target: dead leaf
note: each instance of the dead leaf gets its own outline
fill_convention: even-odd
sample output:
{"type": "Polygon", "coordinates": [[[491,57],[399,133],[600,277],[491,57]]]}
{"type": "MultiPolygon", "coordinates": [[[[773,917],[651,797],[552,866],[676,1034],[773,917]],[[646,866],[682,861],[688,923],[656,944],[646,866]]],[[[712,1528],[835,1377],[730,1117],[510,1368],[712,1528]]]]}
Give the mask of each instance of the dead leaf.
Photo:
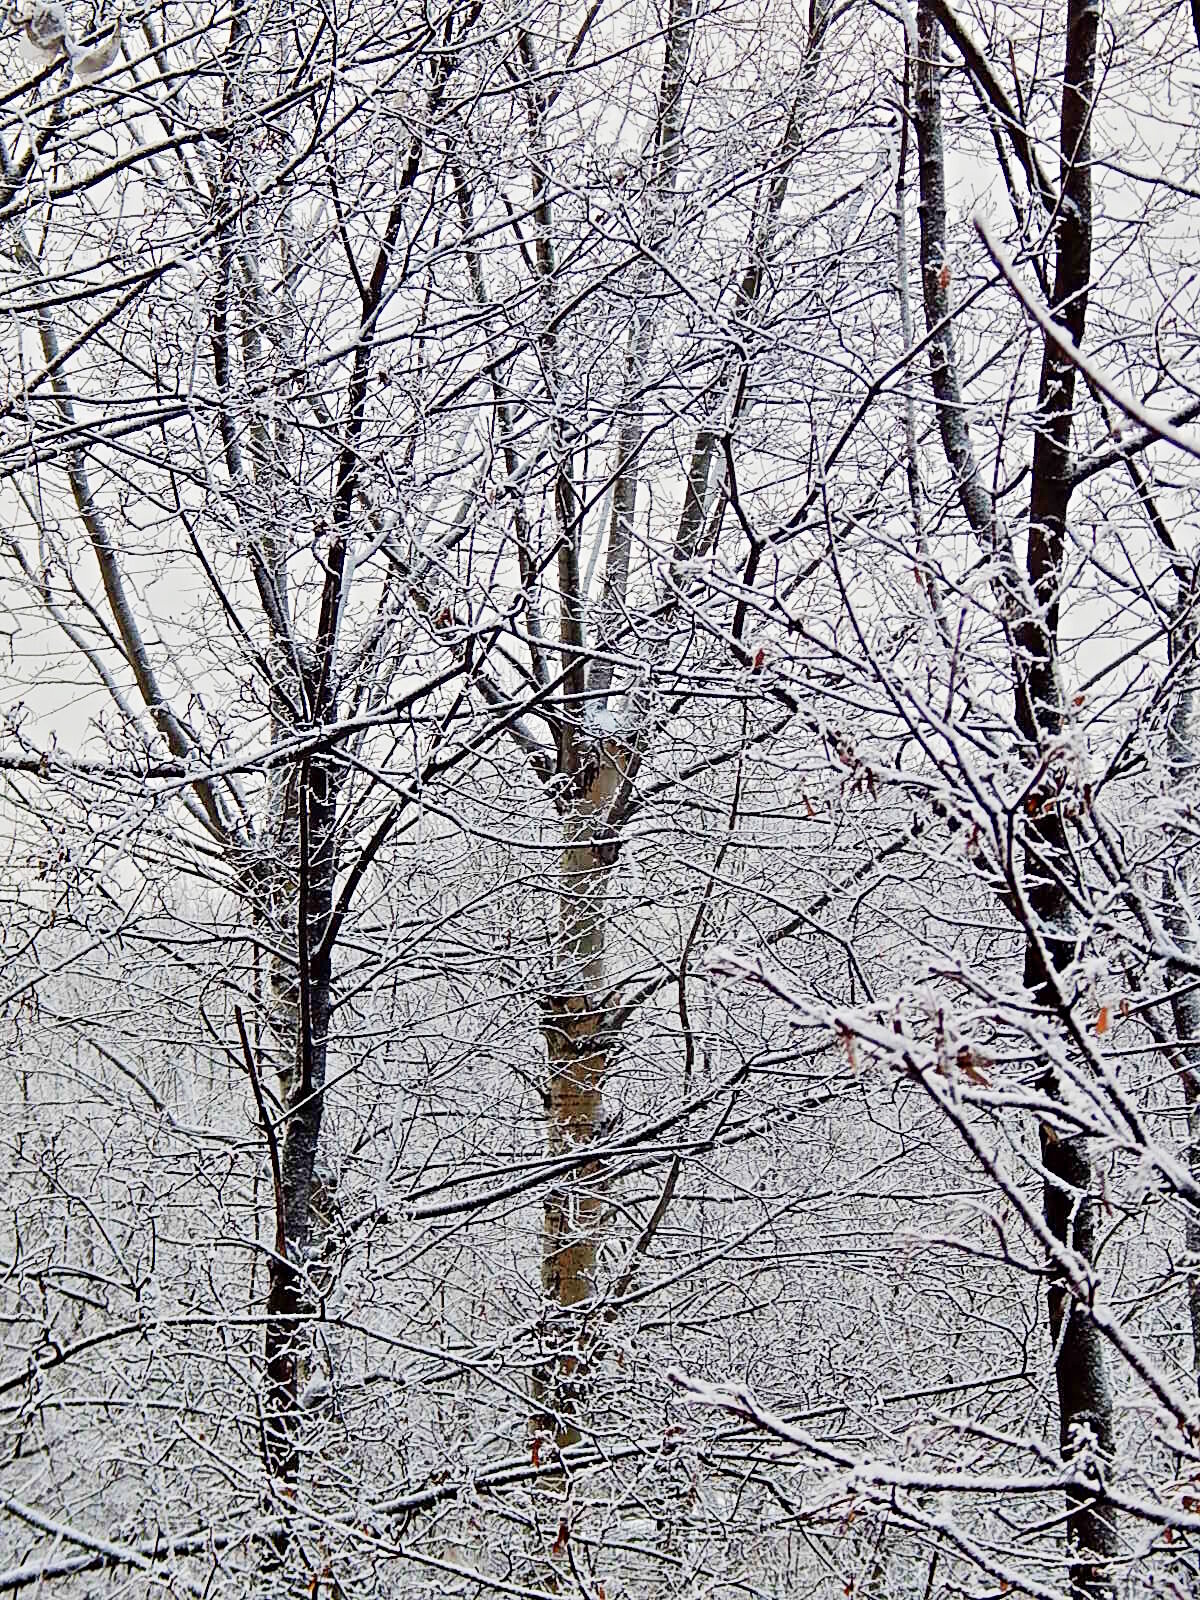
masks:
{"type": "Polygon", "coordinates": [[[955,1062],[962,1073],[971,1083],[985,1087],[990,1086],[990,1081],[982,1068],[991,1064],[990,1058],[967,1045],[963,1045],[958,1049],[955,1062]]]}

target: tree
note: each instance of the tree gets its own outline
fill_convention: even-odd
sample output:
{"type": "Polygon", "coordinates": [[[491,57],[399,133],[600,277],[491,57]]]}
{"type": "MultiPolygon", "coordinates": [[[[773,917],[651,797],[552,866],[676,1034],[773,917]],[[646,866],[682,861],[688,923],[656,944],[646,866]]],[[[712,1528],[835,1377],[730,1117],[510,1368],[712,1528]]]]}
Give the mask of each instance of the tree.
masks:
{"type": "Polygon", "coordinates": [[[19,641],[4,748],[14,916],[7,954],[5,1489],[15,1531],[0,1588],[118,1583],[212,1593],[676,1592],[1103,1595],[1129,1573],[1195,1586],[1195,1357],[1183,1337],[1196,1278],[1191,876],[1192,458],[1165,453],[1193,415],[1184,225],[1193,139],[1122,156],[1145,78],[1195,54],[1183,7],[1112,39],[1083,0],[1031,19],[1019,8],[755,3],[292,10],[243,2],[125,17],[40,6],[5,45],[25,55],[3,132],[9,517],[3,597],[19,641]],[[916,329],[909,239],[918,236],[924,331],[916,329]]]}
{"type": "MultiPolygon", "coordinates": [[[[998,602],[1010,619],[1014,719],[1028,762],[1048,777],[1054,770],[1067,719],[1059,659],[1060,596],[1072,486],[1069,475],[1077,368],[1059,339],[1045,332],[1035,414],[1024,575],[982,486],[967,432],[950,326],[945,215],[945,183],[938,84],[941,30],[932,5],[918,7],[917,137],[921,163],[922,277],[927,326],[932,336],[931,373],[942,440],[972,530],[997,569],[998,602]]],[[[1047,1121],[1040,1128],[1044,1219],[1052,1241],[1048,1309],[1059,1401],[1060,1437],[1064,1460],[1087,1450],[1106,1462],[1113,1454],[1113,1411],[1103,1336],[1070,1283],[1076,1261],[1090,1274],[1096,1253],[1096,1203],[1088,1139],[1047,1121]]],[[[1082,346],[1092,271],[1092,121],[1095,97],[1099,6],[1086,1],[1068,6],[1060,131],[1060,185],[1057,195],[1039,185],[1055,220],[1052,312],[1072,345],[1082,346]]],[[[1036,783],[1027,798],[1026,864],[1013,900],[1027,933],[1024,984],[1041,1008],[1070,1022],[1071,1000],[1060,981],[1078,951],[1066,806],[1036,783]]],[[[1110,1563],[1117,1551],[1116,1509],[1103,1495],[1071,1489],[1067,1539],[1076,1553],[1071,1585],[1081,1594],[1111,1593],[1110,1563]]],[[[1049,1057],[1040,1086],[1051,1099],[1064,1098],[1057,1064],[1049,1057]]]]}
{"type": "MultiPolygon", "coordinates": [[[[451,624],[430,616],[431,574],[465,529],[452,524],[402,556],[396,516],[364,469],[364,442],[386,306],[404,287],[402,240],[428,137],[477,19],[478,7],[403,26],[382,80],[368,61],[357,84],[348,63],[364,44],[351,31],[337,40],[350,53],[335,73],[321,17],[309,18],[298,78],[286,60],[289,31],[241,5],[193,39],[164,41],[151,19],[109,51],[96,92],[62,13],[36,10],[23,35],[45,48],[32,117],[16,124],[23,149],[4,155],[18,314],[32,319],[41,361],[9,404],[37,440],[15,479],[30,538],[7,541],[13,579],[62,635],[72,666],[89,667],[111,704],[91,726],[102,739],[95,759],[47,751],[8,763],[44,783],[154,783],[168,849],[202,883],[235,900],[232,1002],[213,1023],[247,1076],[269,1159],[274,1227],[267,1257],[261,1451],[274,1488],[293,1495],[299,1470],[302,1332],[314,1313],[313,1233],[334,993],[333,962],[347,913],[381,849],[437,774],[469,763],[518,712],[487,680],[492,641],[456,624],[448,658],[430,660],[451,624]],[[338,174],[325,149],[326,119],[355,115],[357,96],[395,90],[397,77],[416,109],[382,206],[371,174],[354,217],[342,215],[338,174]],[[338,255],[350,269],[324,328],[313,332],[307,318],[338,255]],[[316,380],[323,361],[341,369],[345,403],[331,408],[316,380]],[[492,709],[474,733],[454,716],[458,703],[480,692],[492,709]],[[100,245],[86,229],[89,211],[116,202],[110,237],[100,245]],[[407,736],[412,764],[390,786],[373,762],[390,762],[407,736]],[[35,186],[50,148],[62,177],[43,194],[35,186]],[[330,224],[308,237],[302,210],[329,206],[330,224]],[[328,165],[325,193],[309,188],[305,164],[328,165]],[[219,39],[213,84],[197,66],[219,39]],[[29,244],[37,212],[45,217],[39,246],[29,244]],[[181,616],[171,590],[196,596],[181,616]],[[125,259],[136,265],[113,285],[113,266],[125,259]],[[201,302],[179,291],[189,273],[201,302]],[[150,256],[137,244],[150,223],[150,256]]],[[[282,1557],[289,1530],[276,1519],[269,1536],[282,1557]]]]}
{"type": "MultiPolygon", "coordinates": [[[[1161,489],[1141,459],[1158,440],[1174,441],[1191,407],[1155,421],[1082,354],[1090,302],[1113,318],[1115,240],[1093,238],[1094,127],[1104,112],[1096,66],[1099,6],[1066,6],[1058,184],[1044,170],[1033,107],[1044,91],[1023,80],[1010,44],[1016,100],[1002,88],[999,70],[952,7],[925,0],[905,19],[920,177],[920,262],[934,415],[959,514],[976,542],[973,566],[931,533],[927,479],[910,400],[906,444],[912,530],[904,552],[927,607],[925,685],[918,689],[871,625],[853,550],[840,584],[871,681],[917,765],[903,774],[890,756],[848,752],[847,762],[932,804],[934,817],[964,838],[969,858],[1012,916],[1024,939],[1022,1003],[987,992],[975,970],[938,972],[932,992],[879,994],[865,1021],[840,1014],[835,1025],[921,1083],[959,1132],[1045,1258],[1072,1594],[1115,1593],[1123,1514],[1134,1509],[1117,1486],[1130,1446],[1117,1454],[1110,1358],[1191,1437],[1191,1403],[1126,1320],[1100,1304],[1102,1217],[1113,1215],[1123,1156],[1135,1156],[1186,1214],[1186,1239],[1194,1239],[1192,1148],[1153,1123],[1151,1083],[1132,1084],[1106,1057],[1117,1008],[1102,986],[1114,980],[1141,988],[1146,962],[1164,961],[1174,1037],[1145,1009],[1156,1046],[1175,1062],[1190,1107],[1188,844],[1173,824],[1161,836],[1169,854],[1162,922],[1154,876],[1127,853],[1125,783],[1148,764],[1177,784],[1189,780],[1191,561],[1170,532],[1161,489]],[[976,226],[1008,290],[1036,317],[1031,345],[999,322],[992,342],[959,311],[961,258],[951,244],[941,98],[944,27],[984,114],[1013,210],[1022,261],[1038,287],[1028,288],[984,221],[976,226]],[[1039,1116],[1041,1217],[1009,1173],[1002,1152],[1016,1137],[1001,1119],[1018,1108],[1039,1116]],[[1164,749],[1131,758],[1129,728],[1165,706],[1164,749]],[[987,1051],[953,1015],[958,987],[986,1002],[987,1051]],[[1145,561],[1161,551],[1175,598],[1161,601],[1130,550],[1149,537],[1145,561]],[[1119,445],[1088,454],[1076,387],[1090,391],[1094,419],[1119,445]],[[969,402],[956,347],[955,322],[969,329],[977,399],[969,402]],[[1134,495],[1130,509],[1092,480],[1111,467],[1125,472],[1134,495]],[[995,464],[990,485],[971,434],[972,415],[984,416],[995,464]],[[1134,581],[1115,574],[1100,536],[1103,519],[1112,526],[1134,581]],[[1093,493],[1091,543],[1070,528],[1078,491],[1093,493]],[[1027,478],[1029,502],[1020,537],[1005,502],[1027,478]],[[1147,702],[1124,675],[1131,656],[1151,666],[1147,702]],[[1125,441],[1113,413],[1113,397],[1142,428],[1125,441]],[[1094,1150],[1116,1157],[1097,1194],[1094,1150]],[[1148,604],[1152,630],[1137,632],[1132,612],[1148,604]],[[1028,402],[1030,448],[1013,425],[1028,402]],[[1084,641],[1099,643],[1100,658],[1083,671],[1084,641]],[[1020,1076],[997,1082],[995,1053],[1020,1076]],[[1041,356],[1036,384],[1029,382],[1027,349],[1041,356]],[[998,693],[1012,694],[1011,718],[999,714],[998,693]],[[909,1029],[912,1003],[932,1021],[909,1029]],[[987,392],[1002,421],[987,419],[987,392]],[[1153,660],[1165,634],[1168,660],[1153,660]]],[[[1160,365],[1164,378],[1186,392],[1183,365],[1160,365]]],[[[924,828],[916,822],[897,847],[909,851],[924,828]]],[[[1137,362],[1135,338],[1125,332],[1124,360],[1137,362]]],[[[786,990],[790,1002],[812,1016],[812,1002],[786,990]]],[[[902,210],[900,274],[907,277],[902,210]]],[[[834,553],[845,537],[828,527],[834,553]]]]}
{"type": "MultiPolygon", "coordinates": [[[[8,463],[21,508],[6,550],[22,626],[59,630],[46,656],[77,685],[84,709],[60,745],[44,704],[13,720],[7,765],[22,834],[60,833],[58,815],[115,807],[110,835],[63,830],[56,866],[69,873],[94,849],[70,914],[45,935],[64,965],[83,974],[89,950],[65,929],[89,926],[115,872],[115,926],[129,947],[152,949],[176,971],[149,1011],[168,1006],[216,1083],[232,1072],[235,1093],[194,1122],[176,1113],[187,1082],[145,1059],[153,1026],[139,1019],[114,1039],[85,986],[86,1046],[148,1101],[170,1143],[233,1139],[228,1120],[248,1095],[261,1131],[253,1162],[233,1161],[250,1229],[244,1247],[265,1257],[265,1299],[250,1278],[251,1327],[262,1326],[263,1387],[250,1366],[218,1409],[252,1408],[269,1499],[255,1529],[280,1561],[311,1562],[295,1500],[305,1482],[306,1395],[321,1377],[324,1260],[393,1224],[387,1202],[347,1220],[318,1159],[331,1096],[331,1040],[348,1075],[356,1041],[333,1027],[393,972],[397,843],[431,806],[469,833],[495,795],[479,767],[507,737],[506,782],[536,780],[562,855],[540,1028],[549,1048],[548,1160],[518,1186],[542,1201],[543,1353],[530,1363],[530,1406],[559,1449],[579,1439],[594,1326],[612,1321],[670,1205],[681,1164],[673,1158],[603,1307],[596,1263],[634,1155],[592,1159],[609,1130],[599,1098],[616,1040],[665,983],[660,956],[608,983],[606,883],[633,815],[668,814],[680,786],[736,766],[747,736],[744,713],[689,752],[684,727],[703,655],[670,658],[688,628],[689,572],[720,533],[720,438],[744,405],[751,363],[741,344],[760,304],[828,21],[815,6],[779,85],[748,74],[738,27],[709,29],[710,80],[689,75],[696,22],[689,7],[639,23],[628,46],[608,19],[517,18],[496,33],[469,7],[399,18],[383,41],[370,18],[283,17],[241,6],[198,29],[120,23],[91,40],[77,16],[43,8],[21,25],[19,46],[40,70],[16,92],[5,158],[14,310],[33,330],[13,341],[22,381],[9,406],[26,432],[8,463]],[[683,436],[688,456],[662,590],[638,505],[683,436]],[[687,147],[693,190],[678,195],[686,101],[712,106],[730,69],[762,125],[749,143],[703,120],[687,147]],[[672,347],[682,307],[716,267],[694,247],[704,212],[733,298],[729,337],[721,295],[682,363],[672,347]],[[642,58],[656,62],[656,83],[615,143],[603,133],[605,85],[634,86],[642,58]],[[528,172],[527,201],[509,201],[508,145],[528,172]],[[364,902],[387,905],[390,924],[363,942],[364,902]],[[194,937],[227,954],[217,979],[194,956],[194,937]],[[267,1238],[255,1238],[260,1177],[269,1196],[267,1238]],[[579,117],[595,123],[592,149],[570,147],[579,117]],[[658,782],[634,795],[635,774],[658,764],[658,782]],[[539,618],[553,607],[560,617],[551,646],[539,618]],[[107,711],[78,679],[81,668],[98,683],[107,711]],[[164,868],[199,886],[179,895],[164,868]]],[[[698,1108],[688,1024],[683,1109],[655,1115],[633,1146],[698,1108]]],[[[713,898],[711,877],[673,975],[685,1019],[686,968],[713,898]]],[[[200,1199],[188,1223],[214,1252],[222,1230],[200,1199]]],[[[46,998],[48,1048],[58,1052],[70,1008],[46,998]]],[[[435,1009],[454,977],[435,967],[425,979],[435,1009]]],[[[36,953],[25,985],[54,988],[36,953]]],[[[544,953],[527,940],[516,958],[536,971],[544,953]]]]}

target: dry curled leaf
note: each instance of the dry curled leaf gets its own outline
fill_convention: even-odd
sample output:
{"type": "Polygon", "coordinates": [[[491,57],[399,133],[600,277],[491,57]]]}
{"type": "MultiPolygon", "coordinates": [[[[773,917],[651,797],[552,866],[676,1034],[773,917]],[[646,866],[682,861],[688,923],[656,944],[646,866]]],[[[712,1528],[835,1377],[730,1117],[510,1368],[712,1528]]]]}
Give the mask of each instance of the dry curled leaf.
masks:
{"type": "Polygon", "coordinates": [[[983,1068],[991,1064],[991,1058],[967,1045],[962,1045],[958,1050],[956,1056],[956,1065],[967,1080],[974,1084],[985,1087],[989,1086],[990,1081],[983,1068]]]}

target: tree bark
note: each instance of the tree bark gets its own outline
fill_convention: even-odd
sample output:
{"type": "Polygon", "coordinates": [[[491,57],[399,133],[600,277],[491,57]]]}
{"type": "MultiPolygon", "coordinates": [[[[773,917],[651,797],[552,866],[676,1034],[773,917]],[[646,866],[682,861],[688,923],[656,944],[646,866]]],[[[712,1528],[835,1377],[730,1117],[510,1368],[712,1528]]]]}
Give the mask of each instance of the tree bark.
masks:
{"type": "MultiPolygon", "coordinates": [[[[1196,718],[1200,676],[1196,607],[1200,584],[1200,570],[1195,562],[1173,553],[1176,576],[1176,598],[1172,610],[1170,638],[1170,668],[1176,679],[1167,732],[1168,775],[1173,795],[1195,776],[1200,755],[1196,718]]],[[[1192,1176],[1200,1180],[1200,995],[1190,974],[1176,965],[1169,971],[1172,983],[1171,1006],[1187,1115],[1187,1159],[1192,1176]]],[[[1182,829],[1175,829],[1173,860],[1164,874],[1164,923],[1175,945],[1186,955],[1195,958],[1200,952],[1194,913],[1196,881],[1188,862],[1188,842],[1182,829]]],[[[1188,1206],[1185,1222],[1185,1245],[1188,1253],[1187,1296],[1193,1347],[1193,1371],[1200,1388],[1200,1219],[1194,1206],[1188,1206]]]]}
{"type": "MultiPolygon", "coordinates": [[[[1040,755],[1058,739],[1064,723],[1063,695],[1057,657],[1059,598],[1070,491],[1070,454],[1076,371],[1053,341],[1044,339],[1033,453],[1027,569],[1035,604],[1016,631],[1018,654],[1029,664],[1025,681],[1016,685],[1015,712],[1019,730],[1040,755]]],[[[1090,133],[1100,6],[1097,0],[1068,0],[1066,49],[1060,123],[1061,180],[1052,311],[1077,346],[1083,341],[1091,273],[1092,211],[1090,133]]],[[[1089,1444],[1106,1463],[1113,1451],[1113,1416],[1103,1337],[1084,1306],[1071,1301],[1060,1281],[1053,1277],[1047,1294],[1060,1412],[1060,1441],[1064,1458],[1075,1456],[1089,1444]]],[[[1095,1206],[1091,1157],[1085,1137],[1060,1138],[1043,1126],[1044,1216],[1054,1235],[1091,1265],[1095,1246],[1095,1206]]],[[[1042,863],[1032,869],[1029,903],[1056,977],[1074,958],[1075,940],[1069,894],[1070,848],[1060,807],[1044,805],[1030,827],[1042,863]]],[[[1118,1552],[1115,1509],[1102,1492],[1090,1497],[1069,1493],[1068,1538],[1072,1592],[1090,1598],[1116,1592],[1110,1564],[1118,1552]]],[[[1027,948],[1026,985],[1047,1003],[1058,987],[1033,939],[1027,948]]],[[[1060,1093],[1055,1074],[1048,1071],[1045,1082],[1051,1093],[1060,1093]]]]}
{"type": "MultiPolygon", "coordinates": [[[[624,773],[626,754],[614,740],[600,740],[593,744],[575,743],[579,766],[572,780],[573,793],[563,825],[564,842],[560,860],[559,961],[541,1021],[548,1059],[547,1150],[551,1158],[576,1152],[602,1135],[604,1082],[611,1044],[606,1027],[609,1002],[606,992],[606,903],[608,879],[619,845],[606,820],[624,773]]],[[[595,1270],[605,1199],[595,1166],[584,1165],[553,1184],[543,1205],[541,1280],[546,1314],[544,1350],[534,1377],[533,1434],[563,1448],[581,1440],[587,1371],[595,1340],[585,1312],[596,1291],[595,1270]]]]}
{"type": "MultiPolygon", "coordinates": [[[[1035,425],[1025,586],[1006,576],[999,591],[1000,602],[1014,615],[1012,669],[1015,721],[1031,767],[1049,766],[1066,717],[1058,659],[1059,595],[1071,485],[1069,464],[1076,372],[1051,340],[1044,340],[1035,425]]],[[[950,265],[947,253],[945,173],[938,80],[941,32],[932,0],[919,0],[917,98],[921,196],[922,275],[932,381],[942,442],[968,522],[987,550],[1003,556],[996,520],[970,444],[951,330],[950,265]]],[[[1115,1510],[1102,1485],[1113,1448],[1113,1413],[1103,1337],[1084,1305],[1073,1299],[1061,1271],[1052,1269],[1048,1293],[1048,1316],[1060,1413],[1060,1447],[1065,1461],[1089,1452],[1097,1467],[1097,1491],[1068,1493],[1067,1540],[1072,1593],[1084,1600],[1099,1600],[1116,1592],[1110,1564],[1117,1553],[1115,1510]]],[[[1083,338],[1090,279],[1092,224],[1089,132],[1095,76],[1099,0],[1069,0],[1060,132],[1061,183],[1052,310],[1077,345],[1083,338]]],[[[1012,906],[1026,926],[1025,986],[1052,1017],[1070,1005],[1058,982],[1075,958],[1077,933],[1069,889],[1073,866],[1065,819],[1048,782],[1029,796],[1024,894],[1012,906]]],[[[1043,1125],[1041,1135],[1044,1218],[1054,1237],[1090,1265],[1094,1262],[1096,1223],[1091,1158],[1087,1140],[1043,1125]]],[[[1063,1092],[1052,1067],[1047,1065],[1040,1085],[1054,1099],[1063,1092]]]]}
{"type": "MultiPolygon", "coordinates": [[[[654,343],[656,323],[655,300],[662,274],[656,263],[669,237],[683,143],[683,105],[685,77],[693,33],[692,0],[672,0],[666,31],[666,48],[659,93],[650,193],[643,225],[648,259],[639,268],[633,292],[635,311],[627,342],[624,384],[619,406],[615,460],[612,475],[612,502],[603,590],[600,602],[597,641],[601,653],[612,648],[624,621],[644,437],[646,369],[654,343]]],[[[589,689],[597,705],[603,706],[613,677],[613,661],[603,653],[591,665],[589,689]]]]}
{"type": "MultiPolygon", "coordinates": [[[[300,874],[298,902],[299,1024],[281,1163],[285,1253],[271,1257],[265,1341],[267,1388],[264,1425],[266,1464],[276,1487],[293,1489],[299,1476],[298,1423],[298,1386],[301,1326],[312,1310],[307,1261],[311,1236],[310,1203],[320,1137],[332,1001],[332,963],[325,937],[332,913],[335,876],[334,823],[336,802],[335,785],[326,762],[314,761],[302,767],[299,792],[300,874]]],[[[281,1554],[287,1543],[286,1530],[276,1542],[281,1554]]]]}
{"type": "Polygon", "coordinates": [[[943,451],[953,473],[960,502],[970,526],[986,548],[995,541],[995,522],[989,495],[977,466],[963,403],[952,324],[951,270],[948,245],[944,150],[939,79],[941,28],[929,3],[918,6],[917,32],[916,101],[919,172],[920,258],[924,310],[929,339],[930,376],[943,451]]]}

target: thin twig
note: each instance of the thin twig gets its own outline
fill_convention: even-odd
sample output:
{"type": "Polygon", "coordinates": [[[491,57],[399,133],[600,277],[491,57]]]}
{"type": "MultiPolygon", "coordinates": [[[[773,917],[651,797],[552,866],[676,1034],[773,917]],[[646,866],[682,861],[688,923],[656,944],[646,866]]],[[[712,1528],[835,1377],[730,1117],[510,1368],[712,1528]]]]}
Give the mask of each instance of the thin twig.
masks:
{"type": "Polygon", "coordinates": [[[1200,459],[1200,444],[1183,433],[1166,418],[1157,416],[1118,388],[1106,374],[1083,354],[1075,342],[1047,310],[1033,297],[1017,275],[1014,264],[977,211],[972,218],[972,224],[999,272],[1028,313],[1032,316],[1047,338],[1077,370],[1127,416],[1157,438],[1178,448],[1196,459],[1200,459]]]}

